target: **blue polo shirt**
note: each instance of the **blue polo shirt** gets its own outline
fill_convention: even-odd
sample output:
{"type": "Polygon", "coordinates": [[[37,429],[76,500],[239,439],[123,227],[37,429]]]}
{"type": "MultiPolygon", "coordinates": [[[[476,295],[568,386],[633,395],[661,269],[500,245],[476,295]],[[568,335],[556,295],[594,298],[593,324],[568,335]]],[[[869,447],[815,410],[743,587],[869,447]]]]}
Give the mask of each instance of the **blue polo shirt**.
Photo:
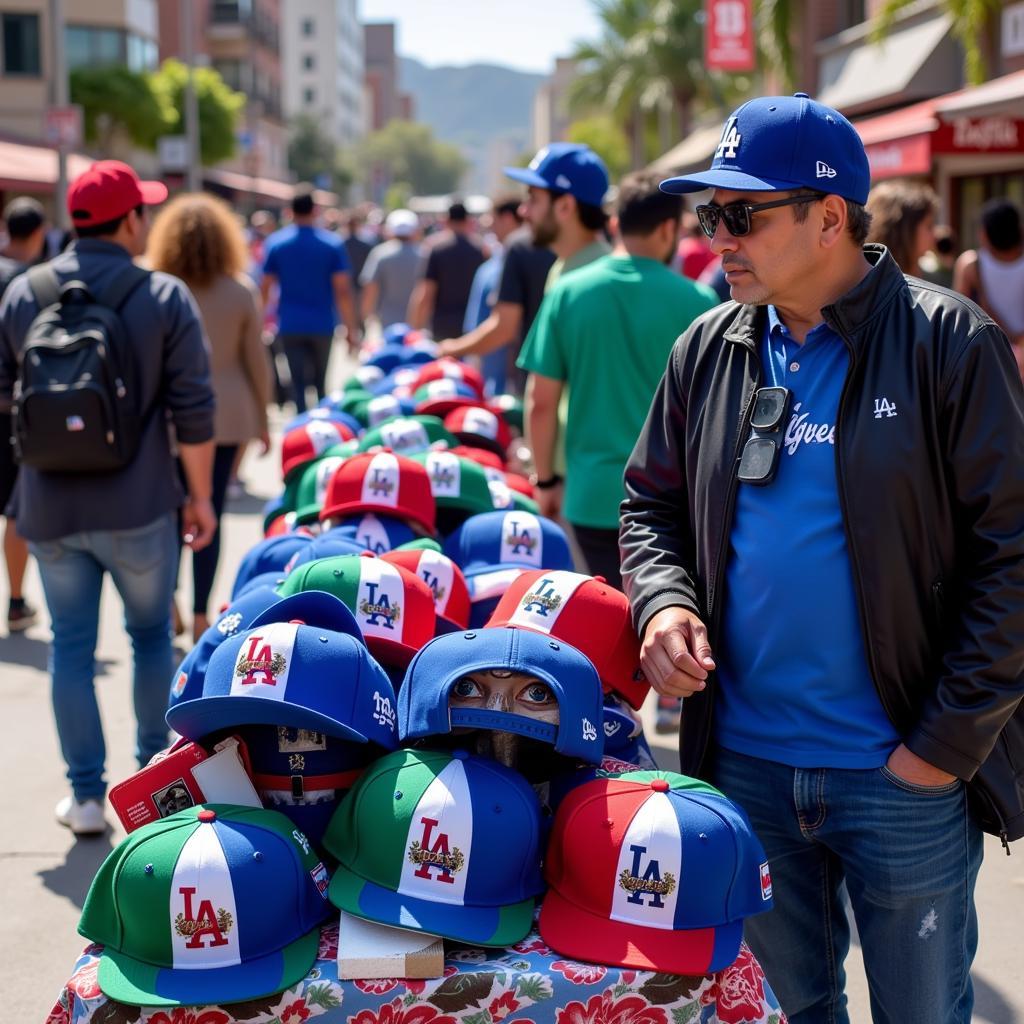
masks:
{"type": "Polygon", "coordinates": [[[315,227],[291,225],[272,234],[265,242],[263,272],[276,276],[279,286],[278,327],[280,334],[332,335],[338,322],[332,280],[334,273],[352,271],[343,241],[332,233],[315,227]]]}
{"type": "Polygon", "coordinates": [[[850,357],[844,341],[824,323],[814,326],[801,346],[791,336],[770,305],[766,333],[762,341],[763,385],[777,384],[789,388],[793,395],[776,477],[768,486],[739,483],[726,575],[722,634],[716,656],[720,686],[716,707],[716,738],[721,745],[736,752],[797,767],[874,768],[883,765],[900,738],[884,713],[868,668],[839,499],[835,455],[835,424],[850,357]]]}

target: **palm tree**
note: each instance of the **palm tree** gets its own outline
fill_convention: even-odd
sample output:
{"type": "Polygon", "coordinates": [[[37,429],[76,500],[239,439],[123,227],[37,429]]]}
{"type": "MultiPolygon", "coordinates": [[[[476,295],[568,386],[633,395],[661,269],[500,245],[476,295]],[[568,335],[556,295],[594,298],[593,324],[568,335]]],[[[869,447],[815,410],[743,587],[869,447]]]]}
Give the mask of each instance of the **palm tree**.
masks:
{"type": "MultiPolygon", "coordinates": [[[[964,78],[969,85],[980,85],[988,79],[988,69],[983,40],[992,17],[1000,12],[1002,5],[1001,0],[942,0],[941,5],[950,16],[952,35],[961,43],[964,53],[964,78]]],[[[911,4],[912,0],[885,0],[884,5],[876,17],[872,32],[872,40],[876,42],[883,40],[901,11],[911,4]]]]}

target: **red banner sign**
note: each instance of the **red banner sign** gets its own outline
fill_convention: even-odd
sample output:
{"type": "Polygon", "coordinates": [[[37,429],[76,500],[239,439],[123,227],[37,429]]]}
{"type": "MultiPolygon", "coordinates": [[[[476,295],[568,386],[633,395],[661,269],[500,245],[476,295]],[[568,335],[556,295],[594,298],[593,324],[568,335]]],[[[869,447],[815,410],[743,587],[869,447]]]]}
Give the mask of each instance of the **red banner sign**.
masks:
{"type": "Polygon", "coordinates": [[[752,0],[705,0],[705,65],[710,70],[733,71],[752,71],[755,67],[755,59],[752,0]]]}

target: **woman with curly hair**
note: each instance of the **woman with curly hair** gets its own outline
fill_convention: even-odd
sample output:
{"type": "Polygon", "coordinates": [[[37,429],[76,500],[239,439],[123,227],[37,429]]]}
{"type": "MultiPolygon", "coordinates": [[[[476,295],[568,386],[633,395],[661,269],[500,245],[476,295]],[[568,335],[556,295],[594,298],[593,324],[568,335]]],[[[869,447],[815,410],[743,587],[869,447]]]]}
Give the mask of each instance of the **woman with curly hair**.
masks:
{"type": "Polygon", "coordinates": [[[193,634],[195,639],[208,627],[208,604],[219,557],[221,517],[232,466],[239,449],[255,437],[261,440],[264,454],[269,448],[266,410],[271,390],[270,370],[262,337],[262,321],[258,289],[244,271],[249,261],[245,239],[233,212],[224,202],[208,194],[185,194],[177,196],[160,211],[151,229],[146,255],[149,266],[181,278],[188,286],[196,299],[211,350],[211,372],[216,401],[215,426],[216,443],[212,499],[219,526],[209,546],[193,554],[193,634]]]}
{"type": "Polygon", "coordinates": [[[939,207],[939,197],[929,186],[908,181],[894,180],[880,183],[871,189],[866,206],[872,218],[868,241],[885,245],[904,274],[919,277],[924,276],[919,261],[924,254],[930,251],[935,243],[934,227],[939,207]]]}

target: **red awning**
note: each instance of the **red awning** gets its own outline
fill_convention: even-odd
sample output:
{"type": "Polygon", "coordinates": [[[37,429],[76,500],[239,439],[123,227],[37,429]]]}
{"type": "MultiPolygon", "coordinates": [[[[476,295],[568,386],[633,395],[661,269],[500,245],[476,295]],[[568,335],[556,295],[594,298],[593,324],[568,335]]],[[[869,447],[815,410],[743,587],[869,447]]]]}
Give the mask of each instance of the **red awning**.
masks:
{"type": "MultiPolygon", "coordinates": [[[[56,150],[47,147],[31,145],[0,139],[0,189],[11,190],[21,190],[37,193],[53,193],[57,180],[58,160],[56,150]]],[[[67,161],[67,172],[69,180],[80,174],[93,163],[91,158],[77,154],[70,154],[67,161]]]]}

